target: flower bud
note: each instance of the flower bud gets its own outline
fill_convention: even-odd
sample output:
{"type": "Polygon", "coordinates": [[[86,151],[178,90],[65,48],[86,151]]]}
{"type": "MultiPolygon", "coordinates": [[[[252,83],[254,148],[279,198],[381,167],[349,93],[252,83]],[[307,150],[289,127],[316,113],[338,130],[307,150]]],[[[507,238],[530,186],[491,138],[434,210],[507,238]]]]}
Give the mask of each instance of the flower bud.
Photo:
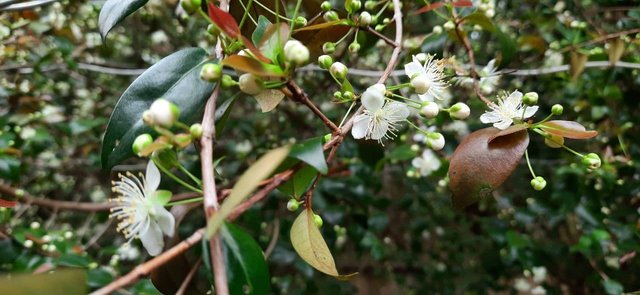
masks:
{"type": "Polygon", "coordinates": [[[561,148],[564,143],[564,137],[563,137],[559,135],[552,134],[548,134],[549,138],[545,138],[545,145],[546,145],[552,148],[561,148]]]}
{"type": "Polygon", "coordinates": [[[39,229],[41,225],[39,222],[35,221],[30,223],[30,228],[36,230],[34,229],[39,229]]]}
{"type": "Polygon", "coordinates": [[[439,111],[439,106],[434,102],[427,102],[425,103],[424,103],[420,111],[426,118],[434,118],[438,115],[439,111]]]}
{"type": "Polygon", "coordinates": [[[374,10],[376,5],[376,1],[370,0],[366,1],[365,0],[364,8],[365,6],[365,10],[370,10],[368,11],[374,10]]]}
{"type": "Polygon", "coordinates": [[[203,133],[203,128],[201,124],[197,123],[193,124],[189,128],[192,138],[197,139],[201,138],[203,133]]]}
{"type": "Polygon", "coordinates": [[[247,94],[252,95],[256,95],[263,91],[264,86],[262,80],[254,75],[249,73],[245,73],[239,77],[239,87],[241,91],[247,94]]]}
{"type": "Polygon", "coordinates": [[[304,64],[308,62],[310,53],[307,47],[300,42],[296,40],[290,40],[285,44],[284,49],[284,55],[286,61],[298,66],[304,64]]]}
{"type": "Polygon", "coordinates": [[[361,27],[362,26],[369,26],[372,22],[373,18],[371,14],[369,12],[365,11],[361,13],[358,20],[361,27]]]}
{"type": "Polygon", "coordinates": [[[322,227],[323,223],[323,220],[320,215],[316,214],[314,214],[313,219],[314,217],[314,222],[318,228],[322,227]]]}
{"type": "Polygon", "coordinates": [[[343,64],[339,62],[334,62],[331,66],[329,71],[335,78],[339,80],[343,80],[345,79],[348,72],[348,68],[343,64]]]}
{"type": "Polygon", "coordinates": [[[427,93],[431,85],[429,79],[426,75],[422,74],[419,74],[412,78],[411,79],[410,84],[414,89],[416,93],[420,95],[425,94],[427,93]]]}
{"type": "Polygon", "coordinates": [[[326,22],[328,22],[335,21],[339,19],[337,12],[333,11],[328,11],[324,13],[323,18],[326,22]]]}
{"type": "Polygon", "coordinates": [[[326,12],[331,10],[332,8],[332,6],[330,2],[329,1],[325,1],[321,3],[321,9],[326,12]]]}
{"type": "Polygon", "coordinates": [[[299,202],[295,199],[290,199],[287,203],[287,209],[292,212],[296,211],[299,208],[300,202],[299,202]]]}
{"type": "Polygon", "coordinates": [[[489,18],[493,18],[495,15],[495,10],[493,9],[487,9],[489,10],[485,11],[485,16],[489,18]]]}
{"type": "Polygon", "coordinates": [[[221,83],[222,88],[229,88],[239,84],[238,83],[238,82],[234,80],[233,79],[230,75],[226,75],[226,74],[222,76],[221,83]]]}
{"type": "Polygon", "coordinates": [[[427,134],[427,145],[432,149],[437,151],[442,149],[445,145],[445,141],[444,136],[440,133],[436,132],[432,132],[432,133],[427,134]]]}
{"type": "Polygon", "coordinates": [[[305,17],[299,16],[294,19],[294,25],[296,28],[300,28],[306,26],[307,24],[307,19],[305,17]]]}
{"type": "Polygon", "coordinates": [[[151,135],[146,133],[138,136],[135,139],[132,146],[132,150],[136,155],[141,156],[141,152],[146,148],[153,143],[153,139],[151,135]]]}
{"type": "Polygon", "coordinates": [[[345,91],[342,95],[342,97],[346,100],[353,100],[355,98],[355,94],[353,92],[349,91],[345,91]]]}
{"type": "Polygon", "coordinates": [[[546,187],[547,183],[545,179],[543,177],[539,176],[538,176],[533,179],[532,179],[530,183],[533,188],[537,191],[541,191],[542,190],[546,187]]]}
{"type": "Polygon", "coordinates": [[[222,68],[219,64],[211,63],[206,63],[202,68],[200,74],[201,79],[205,81],[212,82],[214,82],[220,79],[222,75],[222,68]]]}
{"type": "Polygon", "coordinates": [[[207,31],[211,36],[215,37],[219,36],[220,32],[221,32],[219,28],[216,24],[209,24],[207,28],[207,31]]]}
{"type": "Polygon", "coordinates": [[[451,21],[447,21],[443,26],[444,29],[448,31],[451,30],[453,30],[455,27],[454,23],[451,21]]]}
{"type": "Polygon", "coordinates": [[[27,248],[31,248],[33,245],[34,244],[32,240],[25,240],[24,243],[24,247],[27,248]]]}
{"type": "Polygon", "coordinates": [[[455,104],[450,108],[449,113],[451,118],[454,119],[462,120],[467,118],[470,114],[470,108],[464,103],[460,102],[455,104]]]}
{"type": "Polygon", "coordinates": [[[324,53],[326,54],[330,54],[334,52],[335,52],[335,47],[336,47],[335,43],[331,42],[327,42],[323,44],[322,48],[324,53]]]}
{"type": "Polygon", "coordinates": [[[200,8],[201,4],[201,0],[182,0],[181,3],[182,8],[189,14],[193,14],[195,12],[200,8]]]}
{"type": "Polygon", "coordinates": [[[553,105],[551,110],[552,114],[557,115],[561,115],[563,112],[563,106],[559,104],[554,104],[556,105],[553,105]]]}
{"type": "Polygon", "coordinates": [[[326,70],[330,68],[330,67],[333,63],[333,59],[331,56],[327,55],[322,55],[318,57],[318,63],[320,67],[321,68],[326,70]]]}
{"type": "Polygon", "coordinates": [[[443,31],[443,27],[438,25],[437,25],[433,27],[432,32],[435,34],[441,34],[443,31]]]}
{"type": "MultiPolygon", "coordinates": [[[[360,0],[352,0],[350,4],[350,10],[353,12],[360,10],[362,6],[362,4],[360,0]]],[[[348,8],[347,10],[349,10],[348,8]]]]}
{"type": "Polygon", "coordinates": [[[142,119],[144,123],[150,126],[151,126],[155,124],[155,121],[152,112],[149,110],[145,110],[142,115],[142,119]]]}
{"type": "Polygon", "coordinates": [[[383,25],[387,25],[389,24],[391,20],[388,18],[384,18],[382,22],[383,25]]]}
{"type": "Polygon", "coordinates": [[[180,112],[179,108],[173,103],[165,99],[156,99],[151,105],[149,109],[153,118],[154,123],[164,127],[171,127],[177,120],[179,118],[180,112]]]}
{"type": "Polygon", "coordinates": [[[342,92],[338,91],[334,92],[333,96],[339,100],[342,100],[343,97],[342,92]]]}
{"type": "Polygon", "coordinates": [[[588,154],[582,158],[582,163],[586,166],[591,169],[596,169],[600,167],[601,165],[601,160],[599,156],[594,153],[590,153],[588,154]]]}
{"type": "Polygon", "coordinates": [[[349,45],[348,50],[352,53],[357,53],[360,49],[360,44],[355,41],[349,45]]]}
{"type": "Polygon", "coordinates": [[[532,106],[537,104],[538,100],[538,94],[535,92],[527,92],[523,97],[523,103],[529,106],[532,106]]]}

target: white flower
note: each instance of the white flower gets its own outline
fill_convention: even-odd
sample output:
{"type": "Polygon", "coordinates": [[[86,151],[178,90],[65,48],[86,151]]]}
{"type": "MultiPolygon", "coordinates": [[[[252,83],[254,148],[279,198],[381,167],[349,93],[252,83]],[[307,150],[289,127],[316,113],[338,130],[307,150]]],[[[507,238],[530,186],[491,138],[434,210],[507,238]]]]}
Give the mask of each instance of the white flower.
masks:
{"type": "Polygon", "coordinates": [[[307,47],[300,42],[296,40],[288,40],[284,46],[284,52],[285,60],[296,65],[302,65],[308,62],[310,53],[307,47]]]}
{"type": "Polygon", "coordinates": [[[422,107],[420,110],[421,114],[425,116],[427,118],[434,118],[438,115],[439,111],[439,106],[434,102],[426,102],[422,107]]]}
{"type": "Polygon", "coordinates": [[[538,286],[530,290],[531,294],[532,295],[543,295],[547,294],[547,293],[545,288],[541,286],[538,286]]]}
{"type": "Polygon", "coordinates": [[[440,60],[434,60],[434,56],[428,54],[423,64],[415,54],[412,58],[412,62],[405,64],[405,74],[413,81],[419,82],[420,86],[425,86],[421,84],[426,83],[427,90],[422,93],[418,93],[420,98],[424,101],[426,101],[428,96],[432,96],[438,99],[442,99],[443,93],[448,86],[448,85],[444,80],[443,65],[440,60]]]}
{"type": "Polygon", "coordinates": [[[110,217],[119,219],[117,230],[122,232],[129,243],[135,238],[139,238],[143,245],[150,255],[155,256],[162,252],[164,245],[163,234],[171,237],[174,233],[175,220],[172,214],[163,207],[170,200],[170,193],[166,191],[157,191],[161,177],[159,170],[152,161],[149,161],[146,171],[146,177],[140,174],[139,178],[128,172],[126,176],[120,174],[120,181],[113,182],[113,191],[121,195],[116,198],[109,200],[118,203],[111,210],[110,217]]]}
{"type": "Polygon", "coordinates": [[[416,169],[422,176],[427,176],[437,170],[441,167],[441,162],[437,157],[434,152],[428,149],[425,149],[420,157],[415,158],[412,160],[412,164],[416,169]]]}
{"type": "Polygon", "coordinates": [[[493,123],[493,126],[499,129],[503,130],[509,127],[513,123],[514,119],[521,120],[529,118],[537,112],[539,106],[532,106],[528,107],[522,103],[523,94],[518,91],[514,91],[507,97],[498,98],[498,104],[489,105],[492,111],[488,111],[481,115],[480,119],[483,124],[493,123]]]}
{"type": "Polygon", "coordinates": [[[534,282],[539,283],[543,282],[546,278],[547,274],[547,270],[544,266],[540,266],[538,267],[534,267],[532,268],[533,278],[534,282]]]}
{"type": "Polygon", "coordinates": [[[377,140],[381,143],[383,138],[393,138],[397,130],[396,126],[398,122],[403,121],[409,116],[409,108],[403,103],[395,101],[389,102],[385,102],[384,92],[386,90],[383,84],[375,84],[367,89],[362,95],[361,99],[365,109],[363,113],[355,117],[354,124],[352,130],[352,135],[355,139],[359,139],[363,138],[377,140]]]}
{"type": "Polygon", "coordinates": [[[529,283],[528,281],[523,278],[519,278],[517,279],[516,279],[513,286],[517,291],[522,292],[526,292],[530,291],[532,287],[529,283]]]}
{"type": "Polygon", "coordinates": [[[427,140],[426,138],[427,144],[428,146],[434,150],[439,150],[443,149],[445,144],[445,140],[444,136],[440,133],[436,132],[434,132],[427,134],[427,140]]]}
{"type": "MultiPolygon", "coordinates": [[[[500,76],[497,72],[497,68],[495,66],[495,59],[492,59],[486,66],[481,69],[478,73],[480,77],[479,82],[479,88],[483,93],[488,94],[494,92],[499,82],[500,76]]],[[[473,83],[473,77],[459,77],[455,79],[458,84],[467,87],[472,87],[473,83]]]]}

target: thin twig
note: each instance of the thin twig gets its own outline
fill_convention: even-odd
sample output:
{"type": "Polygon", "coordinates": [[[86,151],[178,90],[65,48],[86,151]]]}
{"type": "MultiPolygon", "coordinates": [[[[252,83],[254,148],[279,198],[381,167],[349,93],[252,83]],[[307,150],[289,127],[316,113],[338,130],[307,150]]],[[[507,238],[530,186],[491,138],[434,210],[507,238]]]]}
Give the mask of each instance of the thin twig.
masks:
{"type": "Polygon", "coordinates": [[[204,228],[202,228],[193,233],[191,236],[161,254],[146,262],[138,266],[126,275],[115,280],[106,286],[90,294],[93,295],[103,295],[110,294],[122,288],[132,284],[142,278],[150,274],[155,269],[163,265],[175,257],[185,252],[194,245],[198,243],[204,237],[204,228]]]}
{"type": "Polygon", "coordinates": [[[577,49],[582,47],[599,43],[603,42],[623,36],[632,34],[636,33],[640,33],[640,28],[635,28],[637,29],[632,29],[624,31],[617,32],[605,35],[595,39],[581,43],[573,45],[560,49],[559,52],[565,52],[577,49]]]}
{"type": "Polygon", "coordinates": [[[279,219],[275,219],[273,225],[273,230],[271,239],[265,251],[264,250],[265,261],[269,257],[277,244],[278,239],[280,230],[280,223],[279,219]]]}
{"type": "Polygon", "coordinates": [[[202,258],[200,258],[194,265],[185,278],[180,287],[176,292],[175,294],[178,295],[184,295],[187,290],[188,287],[200,266],[202,262],[202,258]]]}
{"type": "Polygon", "coordinates": [[[56,210],[70,210],[91,212],[104,211],[108,210],[115,205],[108,203],[96,203],[65,201],[35,197],[25,192],[18,193],[16,189],[3,183],[0,183],[0,195],[3,195],[11,197],[22,203],[29,205],[35,205],[53,208],[56,210]]]}
{"type": "Polygon", "coordinates": [[[377,31],[369,26],[367,26],[366,29],[366,31],[370,33],[375,35],[381,39],[386,43],[394,47],[398,47],[401,46],[389,38],[377,31]]]}
{"type": "Polygon", "coordinates": [[[302,103],[308,107],[316,116],[320,118],[323,122],[331,131],[335,133],[341,130],[329,119],[326,116],[318,107],[314,105],[307,95],[294,81],[290,80],[286,85],[288,90],[290,90],[292,94],[294,99],[302,103]]]}

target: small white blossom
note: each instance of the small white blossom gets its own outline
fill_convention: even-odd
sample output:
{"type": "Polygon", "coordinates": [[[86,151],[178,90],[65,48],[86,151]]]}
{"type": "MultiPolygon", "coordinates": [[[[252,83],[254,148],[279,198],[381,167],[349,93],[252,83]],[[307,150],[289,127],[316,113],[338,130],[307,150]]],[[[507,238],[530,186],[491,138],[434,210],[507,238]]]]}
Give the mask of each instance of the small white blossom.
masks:
{"type": "Polygon", "coordinates": [[[531,294],[532,295],[543,295],[547,294],[547,293],[545,288],[541,286],[538,286],[530,290],[531,294]]]}
{"type": "Polygon", "coordinates": [[[522,292],[528,292],[531,290],[531,286],[527,280],[523,278],[520,278],[516,279],[513,286],[517,291],[522,292]]]}
{"type": "MultiPolygon", "coordinates": [[[[500,79],[500,76],[497,72],[497,68],[495,65],[495,59],[492,59],[486,66],[481,69],[478,73],[480,77],[479,82],[479,87],[481,91],[485,94],[491,93],[495,91],[500,79]]],[[[456,77],[456,82],[460,85],[467,87],[473,87],[473,77],[456,77]]]]}
{"type": "Polygon", "coordinates": [[[422,176],[427,176],[437,170],[441,167],[441,163],[433,151],[429,149],[425,149],[420,157],[415,158],[412,160],[412,164],[416,169],[422,176]]]}
{"type": "Polygon", "coordinates": [[[120,174],[120,181],[113,182],[113,191],[121,195],[112,200],[117,204],[111,210],[110,217],[119,219],[117,230],[122,232],[129,243],[135,238],[139,238],[143,245],[150,255],[155,256],[162,252],[164,245],[163,234],[170,237],[174,235],[175,217],[163,206],[168,202],[169,198],[165,198],[167,191],[157,191],[162,176],[152,160],[148,162],[145,176],[141,175],[137,177],[130,173],[125,176],[120,174]]]}
{"type": "Polygon", "coordinates": [[[412,62],[405,64],[405,74],[413,81],[419,82],[419,86],[423,86],[427,88],[427,90],[421,93],[417,92],[421,100],[426,101],[428,96],[432,96],[438,99],[442,99],[443,93],[448,86],[448,85],[444,80],[445,77],[443,72],[444,66],[440,60],[434,60],[434,56],[431,55],[427,55],[425,61],[421,62],[419,57],[415,55],[412,58],[412,62]]]}
{"type": "Polygon", "coordinates": [[[528,107],[522,103],[523,94],[518,91],[514,91],[509,95],[498,98],[498,104],[494,104],[490,105],[491,111],[488,111],[481,115],[480,119],[483,124],[493,123],[493,126],[499,129],[503,130],[509,127],[514,121],[514,119],[521,120],[529,118],[537,112],[539,106],[532,106],[528,107]]]}
{"type": "Polygon", "coordinates": [[[396,126],[398,122],[404,121],[408,117],[410,112],[407,106],[403,103],[395,101],[386,102],[384,95],[386,89],[383,84],[375,84],[367,89],[363,94],[361,99],[365,109],[363,113],[355,117],[354,124],[352,130],[352,135],[355,139],[359,139],[363,138],[377,140],[381,143],[383,138],[393,138],[397,130],[396,126]]]}
{"type": "Polygon", "coordinates": [[[445,140],[444,136],[440,133],[436,132],[432,132],[427,135],[427,145],[434,150],[440,150],[444,148],[445,144],[445,140]]]}
{"type": "Polygon", "coordinates": [[[534,282],[539,283],[543,282],[546,279],[547,275],[547,270],[544,266],[540,266],[538,267],[534,267],[532,268],[533,278],[534,282]]]}

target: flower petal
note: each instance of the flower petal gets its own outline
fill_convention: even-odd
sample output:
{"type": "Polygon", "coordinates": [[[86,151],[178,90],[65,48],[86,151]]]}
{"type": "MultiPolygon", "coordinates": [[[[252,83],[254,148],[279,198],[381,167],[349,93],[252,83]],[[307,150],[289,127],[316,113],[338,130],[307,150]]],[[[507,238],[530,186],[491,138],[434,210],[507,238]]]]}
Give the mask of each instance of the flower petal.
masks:
{"type": "Polygon", "coordinates": [[[154,209],[156,213],[155,218],[162,232],[167,236],[171,237],[174,235],[175,227],[175,218],[168,210],[161,206],[155,206],[154,209]]]}
{"type": "Polygon", "coordinates": [[[515,90],[517,91],[512,92],[505,100],[505,105],[509,105],[509,108],[513,110],[514,110],[518,107],[517,106],[521,104],[523,95],[522,92],[515,90]]]}
{"type": "Polygon", "coordinates": [[[159,185],[161,180],[161,176],[160,172],[154,163],[152,159],[148,163],[146,170],[146,174],[145,179],[146,179],[145,186],[145,190],[147,194],[149,194],[157,189],[159,185]]]}
{"type": "Polygon", "coordinates": [[[146,231],[140,233],[140,239],[144,247],[151,256],[156,256],[162,252],[164,246],[164,242],[162,232],[159,225],[152,221],[147,220],[148,224],[146,231]]]}
{"type": "Polygon", "coordinates": [[[414,60],[415,61],[405,64],[404,69],[405,67],[405,73],[410,79],[413,75],[417,74],[421,74],[426,72],[425,71],[422,64],[414,60]]]}
{"type": "Polygon", "coordinates": [[[513,122],[513,120],[511,119],[505,119],[501,121],[493,124],[493,126],[501,130],[503,130],[509,127],[513,122]]]}
{"type": "Polygon", "coordinates": [[[409,116],[410,112],[409,108],[403,103],[399,102],[391,102],[385,106],[385,110],[388,114],[388,119],[395,121],[403,121],[409,116]]]}
{"type": "Polygon", "coordinates": [[[381,140],[386,134],[389,128],[389,122],[385,120],[381,120],[381,121],[373,125],[373,127],[369,134],[371,139],[376,140],[381,140]]]}
{"type": "Polygon", "coordinates": [[[539,107],[537,106],[530,106],[529,108],[528,106],[524,113],[524,119],[532,117],[537,111],[539,107]]]}
{"type": "Polygon", "coordinates": [[[503,119],[497,112],[493,111],[491,112],[486,112],[480,116],[480,118],[481,122],[486,124],[490,123],[494,123],[499,121],[503,119]]]}
{"type": "Polygon", "coordinates": [[[364,114],[362,114],[357,116],[354,120],[354,124],[351,131],[352,135],[355,139],[360,139],[365,137],[368,128],[369,120],[369,116],[364,114]]]}
{"type": "Polygon", "coordinates": [[[364,106],[367,110],[374,112],[382,108],[385,102],[384,95],[380,93],[377,89],[374,89],[368,88],[362,95],[361,99],[364,106]]]}

